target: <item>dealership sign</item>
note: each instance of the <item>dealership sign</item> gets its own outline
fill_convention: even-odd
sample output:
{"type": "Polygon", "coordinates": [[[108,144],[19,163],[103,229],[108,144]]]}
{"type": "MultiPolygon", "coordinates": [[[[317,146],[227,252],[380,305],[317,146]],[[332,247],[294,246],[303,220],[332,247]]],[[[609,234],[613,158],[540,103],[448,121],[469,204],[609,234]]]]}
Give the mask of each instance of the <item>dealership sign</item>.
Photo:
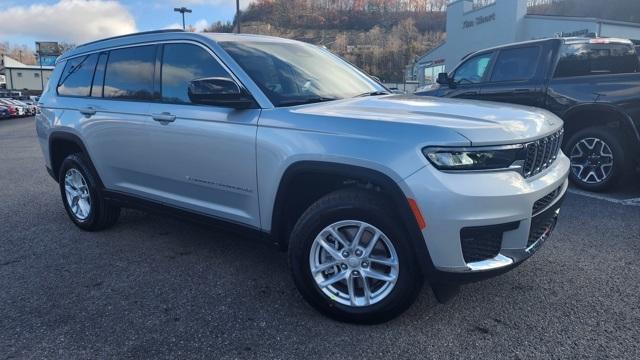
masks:
{"type": "Polygon", "coordinates": [[[496,15],[497,14],[493,13],[492,14],[484,16],[479,16],[474,19],[476,20],[467,20],[463,22],[463,28],[469,28],[486,23],[491,22],[496,20],[496,15]]]}
{"type": "Polygon", "coordinates": [[[56,57],[60,55],[60,49],[57,42],[36,42],[36,51],[39,55],[40,56],[56,56],[56,57]]]}
{"type": "Polygon", "coordinates": [[[39,56],[39,61],[37,62],[43,66],[55,66],[56,61],[58,57],[59,56],[47,55],[41,55],[43,56],[39,56]]]}
{"type": "Polygon", "coordinates": [[[555,33],[556,38],[557,37],[570,37],[591,36],[595,36],[594,32],[593,34],[589,29],[581,29],[583,30],[579,30],[570,32],[559,32],[555,33]]]}

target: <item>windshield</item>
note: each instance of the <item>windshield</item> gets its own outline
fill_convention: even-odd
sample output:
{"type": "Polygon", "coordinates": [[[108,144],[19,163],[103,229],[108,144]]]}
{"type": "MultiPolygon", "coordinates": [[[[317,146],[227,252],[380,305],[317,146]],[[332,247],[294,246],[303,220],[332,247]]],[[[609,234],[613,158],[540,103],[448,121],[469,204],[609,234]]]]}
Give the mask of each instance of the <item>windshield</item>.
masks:
{"type": "Polygon", "coordinates": [[[219,43],[235,60],[261,89],[273,104],[278,107],[333,100],[385,92],[386,89],[344,61],[324,50],[308,44],[269,42],[239,42],[225,41],[219,43]]]}

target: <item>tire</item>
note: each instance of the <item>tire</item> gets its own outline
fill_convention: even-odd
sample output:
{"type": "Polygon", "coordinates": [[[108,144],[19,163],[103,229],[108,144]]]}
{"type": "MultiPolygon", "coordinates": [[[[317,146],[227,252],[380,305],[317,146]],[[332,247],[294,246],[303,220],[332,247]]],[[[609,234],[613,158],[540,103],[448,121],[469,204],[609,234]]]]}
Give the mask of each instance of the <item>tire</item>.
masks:
{"type": "Polygon", "coordinates": [[[607,190],[619,182],[624,177],[625,159],[622,143],[618,134],[611,129],[603,127],[594,127],[581,130],[572,135],[565,144],[564,151],[571,161],[571,168],[569,177],[575,185],[585,190],[598,192],[607,190]]]}
{"type": "MultiPolygon", "coordinates": [[[[415,255],[411,250],[408,237],[392,207],[374,193],[360,189],[353,188],[335,191],[319,199],[306,210],[297,222],[291,234],[288,253],[290,266],[296,286],[308,303],[324,314],[339,321],[371,324],[384,322],[394,318],[406,310],[415,300],[421,289],[423,281],[415,255]],[[348,241],[353,240],[353,235],[361,224],[365,224],[361,244],[361,257],[357,257],[358,250],[337,245],[338,252],[333,255],[344,256],[344,250],[351,250],[350,258],[340,260],[341,264],[328,271],[334,274],[324,278],[325,272],[318,272],[314,278],[311,268],[313,262],[321,258],[315,254],[328,255],[328,251],[317,241],[329,226],[333,226],[342,231],[341,236],[348,241]],[[325,279],[344,274],[354,281],[354,296],[362,296],[356,300],[360,303],[352,302],[351,293],[347,285],[350,280],[345,279],[328,287],[320,288],[317,278],[325,279]],[[374,243],[370,258],[365,255],[375,231],[381,232],[380,240],[374,243]],[[397,260],[395,267],[388,267],[377,263],[382,252],[383,257],[397,260]],[[368,276],[384,272],[388,278],[395,276],[395,280],[386,282],[368,276]],[[378,293],[378,298],[366,297],[364,280],[371,294],[378,293]],[[347,293],[347,298],[338,296],[347,293]],[[375,252],[378,260],[373,261],[375,252]],[[370,260],[370,264],[365,264],[366,260],[370,260]]],[[[329,234],[325,241],[330,242],[332,238],[329,234]]],[[[335,258],[329,256],[328,263],[335,258]]],[[[339,243],[333,240],[334,247],[339,243]]]]}
{"type": "Polygon", "coordinates": [[[117,222],[120,212],[120,208],[109,203],[103,198],[102,194],[97,176],[83,154],[77,153],[68,156],[64,159],[61,165],[58,176],[60,190],[63,203],[68,216],[73,221],[75,225],[84,230],[91,231],[98,231],[112,226],[117,222]],[[66,195],[83,193],[80,198],[88,199],[88,206],[79,206],[81,200],[74,201],[66,195]],[[66,190],[66,186],[70,186],[72,191],[66,190]],[[72,208],[73,203],[77,205],[72,208]],[[80,211],[74,210],[80,208],[80,211]]]}

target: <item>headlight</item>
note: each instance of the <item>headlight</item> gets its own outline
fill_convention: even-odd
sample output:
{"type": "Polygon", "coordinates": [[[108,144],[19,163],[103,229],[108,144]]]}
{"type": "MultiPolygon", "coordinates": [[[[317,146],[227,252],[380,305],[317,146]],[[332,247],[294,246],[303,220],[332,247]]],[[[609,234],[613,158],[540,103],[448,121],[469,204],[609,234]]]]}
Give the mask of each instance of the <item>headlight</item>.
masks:
{"type": "Polygon", "coordinates": [[[505,145],[507,146],[452,148],[427,148],[423,149],[423,153],[432,164],[439,170],[452,171],[461,171],[466,170],[470,171],[485,170],[512,169],[516,169],[521,166],[524,161],[524,156],[523,145],[505,145]]]}

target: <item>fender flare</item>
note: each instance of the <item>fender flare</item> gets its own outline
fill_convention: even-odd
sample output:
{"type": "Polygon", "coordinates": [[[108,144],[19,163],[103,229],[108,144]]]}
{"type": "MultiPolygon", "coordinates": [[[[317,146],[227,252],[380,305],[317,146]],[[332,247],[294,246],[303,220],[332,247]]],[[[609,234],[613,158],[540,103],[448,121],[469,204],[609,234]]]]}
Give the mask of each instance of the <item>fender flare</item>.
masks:
{"type": "Polygon", "coordinates": [[[58,130],[50,133],[48,139],[49,160],[52,168],[50,174],[57,182],[58,180],[56,171],[60,164],[55,164],[54,160],[54,156],[53,145],[56,141],[62,141],[69,142],[73,143],[78,146],[85,155],[91,169],[95,174],[101,188],[104,188],[102,181],[92,161],[86,146],[81,139],[77,135],[67,131],[58,130]]]}
{"type": "Polygon", "coordinates": [[[271,234],[274,239],[281,239],[285,230],[283,224],[288,189],[298,174],[305,173],[317,173],[340,176],[360,180],[370,181],[384,188],[397,211],[405,231],[415,252],[423,274],[428,277],[435,273],[435,268],[431,260],[424,238],[404,193],[396,182],[389,176],[377,170],[348,164],[318,161],[300,161],[292,164],[286,169],[281,178],[275,199],[271,227],[271,234]]]}
{"type": "Polygon", "coordinates": [[[580,104],[572,107],[563,112],[560,117],[566,122],[566,119],[570,117],[579,112],[586,111],[606,111],[617,114],[623,118],[633,131],[634,136],[636,141],[640,144],[640,130],[636,125],[631,117],[625,112],[621,109],[613,105],[604,103],[589,103],[585,104],[580,104]]]}

